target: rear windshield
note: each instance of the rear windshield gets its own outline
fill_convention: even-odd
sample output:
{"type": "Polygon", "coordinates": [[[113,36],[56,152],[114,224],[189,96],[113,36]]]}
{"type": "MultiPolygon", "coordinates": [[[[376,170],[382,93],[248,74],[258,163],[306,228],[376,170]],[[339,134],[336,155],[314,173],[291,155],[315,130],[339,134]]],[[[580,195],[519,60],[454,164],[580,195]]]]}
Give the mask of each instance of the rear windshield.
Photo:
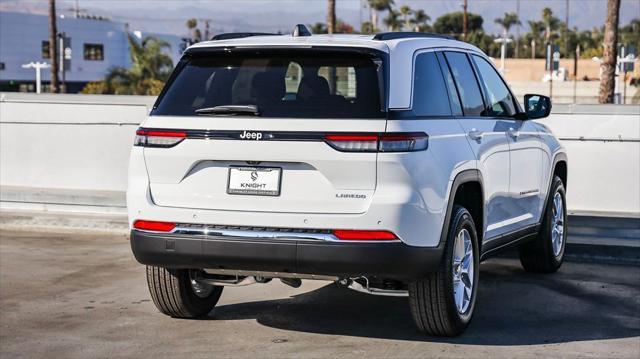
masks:
{"type": "Polygon", "coordinates": [[[195,116],[198,109],[232,105],[256,105],[261,117],[336,118],[379,118],[385,115],[381,103],[382,75],[381,61],[368,54],[356,52],[287,49],[286,50],[221,52],[213,52],[188,55],[179,65],[151,114],[171,116],[195,116]]]}

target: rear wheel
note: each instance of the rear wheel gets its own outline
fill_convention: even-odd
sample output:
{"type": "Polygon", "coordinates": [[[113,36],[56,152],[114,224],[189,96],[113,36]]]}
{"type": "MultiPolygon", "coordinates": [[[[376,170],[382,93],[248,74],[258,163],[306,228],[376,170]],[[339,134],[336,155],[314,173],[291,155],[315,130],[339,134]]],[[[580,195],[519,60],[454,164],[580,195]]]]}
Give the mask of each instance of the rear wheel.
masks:
{"type": "Polygon", "coordinates": [[[215,286],[197,281],[192,276],[193,271],[185,269],[170,269],[152,266],[147,266],[147,280],[151,296],[154,303],[160,312],[167,315],[178,318],[196,318],[204,316],[214,308],[218,301],[222,292],[223,287],[215,286]]]}
{"type": "Polygon", "coordinates": [[[555,175],[551,188],[547,205],[539,234],[535,240],[523,244],[519,246],[519,254],[521,263],[525,270],[529,272],[540,273],[552,273],[557,271],[563,262],[567,233],[566,227],[567,217],[564,185],[561,179],[555,175]]]}
{"type": "Polygon", "coordinates": [[[413,318],[419,330],[430,335],[443,336],[454,336],[462,333],[469,323],[474,312],[479,272],[479,256],[477,235],[472,217],[466,209],[460,206],[454,206],[443,257],[437,272],[431,274],[427,277],[410,283],[409,288],[409,300],[413,318]]]}

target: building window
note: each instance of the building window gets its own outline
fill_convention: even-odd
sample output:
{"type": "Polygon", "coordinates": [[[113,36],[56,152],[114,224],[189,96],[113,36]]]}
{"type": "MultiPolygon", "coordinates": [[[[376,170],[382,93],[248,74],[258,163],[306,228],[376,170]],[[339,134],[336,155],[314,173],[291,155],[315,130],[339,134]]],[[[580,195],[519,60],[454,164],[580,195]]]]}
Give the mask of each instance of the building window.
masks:
{"type": "Polygon", "coordinates": [[[83,52],[84,56],[84,60],[97,61],[103,61],[104,59],[104,48],[103,44],[86,44],[85,42],[84,46],[84,50],[83,52]]]}
{"type": "Polygon", "coordinates": [[[41,47],[42,57],[44,59],[49,59],[50,57],[50,50],[49,41],[42,41],[41,47]]]}

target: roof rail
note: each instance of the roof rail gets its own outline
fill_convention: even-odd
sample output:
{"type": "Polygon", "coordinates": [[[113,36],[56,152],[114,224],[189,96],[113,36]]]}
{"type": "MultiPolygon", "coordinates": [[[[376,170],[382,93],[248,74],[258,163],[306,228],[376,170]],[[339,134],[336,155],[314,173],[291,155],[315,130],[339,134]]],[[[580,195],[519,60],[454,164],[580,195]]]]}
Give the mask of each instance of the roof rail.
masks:
{"type": "Polygon", "coordinates": [[[372,40],[377,40],[382,41],[389,40],[415,38],[434,38],[454,40],[456,39],[452,37],[447,35],[429,33],[419,32],[385,32],[383,33],[379,33],[374,36],[372,40]]]}
{"type": "Polygon", "coordinates": [[[214,36],[210,39],[211,41],[226,40],[236,39],[257,36],[271,36],[282,35],[280,34],[270,33],[248,32],[236,32],[232,33],[224,33],[218,34],[214,36]]]}

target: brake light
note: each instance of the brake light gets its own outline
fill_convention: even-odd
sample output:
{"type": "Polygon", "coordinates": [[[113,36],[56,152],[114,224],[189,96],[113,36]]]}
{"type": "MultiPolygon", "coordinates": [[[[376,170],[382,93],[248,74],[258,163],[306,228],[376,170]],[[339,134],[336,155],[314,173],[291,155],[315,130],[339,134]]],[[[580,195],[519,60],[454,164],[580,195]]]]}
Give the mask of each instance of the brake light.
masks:
{"type": "Polygon", "coordinates": [[[172,147],[183,141],[186,137],[186,132],[182,131],[156,130],[138,129],[136,132],[136,136],[134,142],[134,146],[151,147],[158,147],[165,148],[172,147]]]}
{"type": "Polygon", "coordinates": [[[149,231],[162,232],[171,232],[176,226],[176,224],[171,222],[152,221],[142,220],[136,220],[133,225],[134,229],[149,231]]]}
{"type": "Polygon", "coordinates": [[[379,241],[398,240],[397,236],[393,233],[389,231],[369,230],[334,230],[333,233],[334,236],[341,240],[362,240],[379,241]]]}
{"type": "Polygon", "coordinates": [[[332,147],[340,151],[351,152],[377,152],[378,135],[339,134],[330,134],[325,136],[326,142],[332,147]]]}
{"type": "Polygon", "coordinates": [[[413,133],[395,133],[373,134],[329,134],[325,135],[325,142],[335,149],[344,152],[409,152],[426,150],[428,147],[428,134],[421,132],[413,133]]]}

